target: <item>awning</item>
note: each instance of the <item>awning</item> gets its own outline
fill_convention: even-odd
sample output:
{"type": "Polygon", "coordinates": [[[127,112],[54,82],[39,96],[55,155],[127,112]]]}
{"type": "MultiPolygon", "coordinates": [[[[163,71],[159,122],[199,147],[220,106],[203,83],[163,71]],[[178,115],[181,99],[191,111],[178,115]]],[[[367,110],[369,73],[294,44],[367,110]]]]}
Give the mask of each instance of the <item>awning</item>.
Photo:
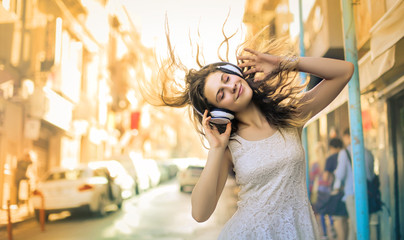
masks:
{"type": "Polygon", "coordinates": [[[398,0],[384,15],[383,17],[379,19],[377,23],[371,28],[370,32],[371,36],[370,45],[371,58],[373,60],[389,49],[397,43],[404,35],[404,26],[403,22],[404,8],[404,0],[398,0]]]}

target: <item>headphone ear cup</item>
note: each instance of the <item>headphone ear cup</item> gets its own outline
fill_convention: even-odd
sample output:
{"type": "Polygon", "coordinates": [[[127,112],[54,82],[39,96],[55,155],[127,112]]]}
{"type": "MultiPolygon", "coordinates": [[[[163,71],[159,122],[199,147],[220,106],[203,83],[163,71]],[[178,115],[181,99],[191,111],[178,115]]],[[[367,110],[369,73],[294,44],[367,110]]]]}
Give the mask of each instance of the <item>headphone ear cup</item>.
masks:
{"type": "Polygon", "coordinates": [[[210,121],[212,123],[220,125],[224,125],[230,122],[230,120],[226,118],[214,118],[212,117],[210,121]]]}
{"type": "Polygon", "coordinates": [[[234,119],[234,114],[233,112],[226,109],[215,108],[210,111],[211,118],[210,122],[217,124],[226,124],[232,120],[234,119]]]}

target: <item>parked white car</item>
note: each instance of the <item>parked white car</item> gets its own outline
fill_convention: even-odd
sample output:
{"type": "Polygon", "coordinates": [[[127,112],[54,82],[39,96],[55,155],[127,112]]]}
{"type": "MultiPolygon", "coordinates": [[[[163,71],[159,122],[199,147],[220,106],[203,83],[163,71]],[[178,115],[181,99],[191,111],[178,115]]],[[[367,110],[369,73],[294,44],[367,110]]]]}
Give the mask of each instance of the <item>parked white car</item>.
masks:
{"type": "Polygon", "coordinates": [[[134,180],[128,173],[122,165],[122,164],[115,160],[106,160],[102,161],[98,161],[90,162],[88,163],[90,167],[95,168],[99,167],[103,167],[107,168],[111,176],[117,184],[121,187],[122,193],[122,198],[127,199],[135,195],[135,182],[134,180]]]}
{"type": "Polygon", "coordinates": [[[115,204],[120,209],[123,201],[120,186],[116,184],[106,168],[100,167],[81,166],[73,169],[62,169],[60,168],[51,170],[46,176],[38,185],[37,189],[33,193],[32,202],[34,207],[37,220],[39,220],[39,211],[42,205],[42,195],[44,199],[45,220],[48,220],[49,214],[65,211],[75,212],[76,211],[88,211],[103,217],[106,213],[106,207],[115,204]]]}
{"type": "Polygon", "coordinates": [[[196,165],[189,165],[189,166],[182,170],[178,172],[177,177],[180,187],[180,191],[183,192],[187,191],[187,189],[189,189],[188,191],[192,191],[193,188],[196,184],[204,168],[204,166],[196,165]]]}

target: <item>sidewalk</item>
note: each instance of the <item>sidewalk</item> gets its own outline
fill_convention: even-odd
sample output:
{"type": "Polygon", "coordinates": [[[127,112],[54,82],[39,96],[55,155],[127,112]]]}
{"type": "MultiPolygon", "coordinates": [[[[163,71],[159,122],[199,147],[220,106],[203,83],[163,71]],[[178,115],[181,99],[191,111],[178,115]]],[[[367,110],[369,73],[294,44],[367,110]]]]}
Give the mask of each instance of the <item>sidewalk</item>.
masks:
{"type": "MultiPolygon", "coordinates": [[[[11,205],[10,209],[11,219],[13,226],[22,222],[30,220],[34,218],[34,216],[33,212],[29,210],[29,206],[28,204],[24,204],[18,207],[15,205],[11,205]]],[[[7,229],[8,221],[8,213],[7,209],[0,209],[0,231],[6,229],[7,229]]]]}

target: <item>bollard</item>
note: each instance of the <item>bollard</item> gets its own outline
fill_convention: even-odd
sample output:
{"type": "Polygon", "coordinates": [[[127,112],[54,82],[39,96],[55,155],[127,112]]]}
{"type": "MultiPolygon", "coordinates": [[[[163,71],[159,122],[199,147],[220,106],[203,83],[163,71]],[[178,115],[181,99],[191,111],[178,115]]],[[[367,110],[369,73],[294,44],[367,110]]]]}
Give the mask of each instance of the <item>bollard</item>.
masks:
{"type": "Polygon", "coordinates": [[[7,203],[7,210],[8,220],[7,229],[8,235],[8,239],[11,240],[13,239],[12,234],[12,226],[11,217],[10,204],[10,200],[8,200],[7,203]]]}
{"type": "Polygon", "coordinates": [[[39,195],[41,198],[41,203],[40,216],[40,220],[41,230],[42,232],[45,231],[45,201],[44,196],[41,192],[39,195]]]}
{"type": "Polygon", "coordinates": [[[32,193],[35,195],[40,197],[41,199],[41,208],[39,210],[39,221],[41,228],[42,233],[44,230],[45,232],[45,200],[44,196],[40,191],[36,190],[32,193]]]}

